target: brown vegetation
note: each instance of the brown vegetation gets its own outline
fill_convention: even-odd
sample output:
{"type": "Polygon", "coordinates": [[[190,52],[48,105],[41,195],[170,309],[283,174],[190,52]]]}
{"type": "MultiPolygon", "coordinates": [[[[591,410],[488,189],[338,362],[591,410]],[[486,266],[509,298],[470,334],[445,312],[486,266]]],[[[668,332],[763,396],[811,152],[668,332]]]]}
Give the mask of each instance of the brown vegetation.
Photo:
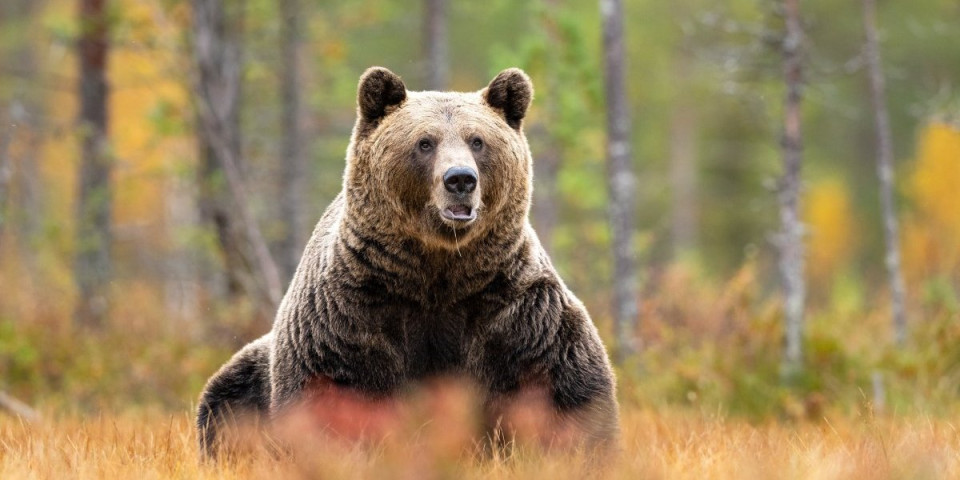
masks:
{"type": "MultiPolygon", "coordinates": [[[[91,418],[66,417],[31,426],[6,418],[0,420],[0,477],[7,478],[112,478],[478,478],[583,478],[582,461],[574,456],[546,454],[522,447],[509,448],[505,453],[483,461],[464,452],[456,438],[458,429],[427,427],[423,435],[409,442],[390,439],[376,445],[350,449],[336,443],[300,443],[301,448],[309,447],[310,456],[274,455],[261,450],[249,451],[226,463],[199,464],[191,417],[187,412],[171,416],[146,411],[91,418]]],[[[960,435],[954,423],[925,417],[897,420],[866,415],[850,419],[792,424],[765,423],[758,425],[716,416],[634,408],[624,412],[624,450],[621,459],[606,466],[607,478],[659,478],[720,479],[783,478],[823,479],[846,478],[956,478],[960,473],[960,435]]]]}

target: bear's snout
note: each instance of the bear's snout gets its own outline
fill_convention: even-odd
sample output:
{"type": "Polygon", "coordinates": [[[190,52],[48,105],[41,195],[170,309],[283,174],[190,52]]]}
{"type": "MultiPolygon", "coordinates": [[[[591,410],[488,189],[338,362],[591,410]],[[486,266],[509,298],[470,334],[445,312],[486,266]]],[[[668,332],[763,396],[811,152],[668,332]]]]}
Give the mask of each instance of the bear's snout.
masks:
{"type": "Polygon", "coordinates": [[[448,167],[440,179],[446,193],[442,193],[437,204],[442,218],[451,226],[464,226],[474,221],[477,217],[477,205],[479,193],[479,174],[475,168],[461,164],[448,167]]]}
{"type": "Polygon", "coordinates": [[[456,166],[447,170],[443,177],[443,183],[447,191],[460,195],[472,193],[476,188],[478,180],[476,171],[469,167],[456,166]]]}

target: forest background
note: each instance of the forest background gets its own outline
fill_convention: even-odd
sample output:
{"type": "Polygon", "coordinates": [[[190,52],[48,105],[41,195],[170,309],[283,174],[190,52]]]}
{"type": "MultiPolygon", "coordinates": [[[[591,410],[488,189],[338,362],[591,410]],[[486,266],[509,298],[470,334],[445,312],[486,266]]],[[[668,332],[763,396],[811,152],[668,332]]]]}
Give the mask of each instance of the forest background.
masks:
{"type": "MultiPolygon", "coordinates": [[[[357,2],[113,0],[79,2],[104,14],[85,18],[77,2],[64,0],[5,0],[0,7],[0,389],[48,417],[142,411],[181,414],[192,409],[203,383],[238,347],[269,329],[277,289],[284,288],[313,224],[340,188],[346,147],[354,120],[356,81],[366,67],[382,64],[401,75],[410,89],[478,90],[503,68],[521,66],[533,79],[537,94],[525,127],[536,165],[532,221],[561,275],[587,306],[604,337],[619,353],[625,331],[614,327],[616,273],[608,211],[604,45],[600,10],[595,2],[554,0],[467,2],[373,0],[357,2]],[[104,68],[105,140],[82,118],[83,38],[109,52],[104,68]],[[83,161],[90,147],[100,156],[100,171],[83,161]]],[[[803,160],[800,212],[804,225],[806,295],[801,369],[784,374],[784,312],[777,268],[778,186],[783,170],[784,79],[782,51],[786,25],[780,4],[751,0],[662,2],[627,0],[623,4],[624,63],[636,197],[629,247],[637,262],[637,313],[626,333],[635,351],[617,363],[624,409],[712,412],[756,422],[792,422],[879,414],[946,418],[957,413],[960,388],[960,8],[954,0],[879,1],[877,19],[893,147],[893,192],[905,289],[906,337],[898,342],[892,317],[874,123],[864,46],[865,32],[861,2],[802,1],[803,160]]]]}

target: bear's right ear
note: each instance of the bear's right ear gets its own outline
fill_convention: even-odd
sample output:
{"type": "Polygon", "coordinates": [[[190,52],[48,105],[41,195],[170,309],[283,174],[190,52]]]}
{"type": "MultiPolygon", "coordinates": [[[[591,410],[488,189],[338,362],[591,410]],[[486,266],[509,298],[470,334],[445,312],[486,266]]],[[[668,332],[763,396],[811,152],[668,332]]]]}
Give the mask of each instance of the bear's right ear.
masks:
{"type": "Polygon", "coordinates": [[[519,130],[524,117],[533,97],[533,86],[529,77],[521,70],[517,68],[510,68],[499,73],[481,93],[487,104],[494,108],[502,111],[505,119],[512,128],[519,130]]]}
{"type": "Polygon", "coordinates": [[[398,105],[406,99],[406,88],[400,77],[391,71],[383,67],[371,67],[364,72],[360,79],[358,87],[358,106],[360,118],[366,123],[376,123],[388,113],[388,109],[398,105]]]}

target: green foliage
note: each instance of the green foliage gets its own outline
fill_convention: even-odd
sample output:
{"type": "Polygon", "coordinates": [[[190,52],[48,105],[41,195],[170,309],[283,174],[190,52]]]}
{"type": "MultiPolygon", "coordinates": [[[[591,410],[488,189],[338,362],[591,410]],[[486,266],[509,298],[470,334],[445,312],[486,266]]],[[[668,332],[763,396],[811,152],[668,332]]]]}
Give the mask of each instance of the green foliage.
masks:
{"type": "MultiPolygon", "coordinates": [[[[886,310],[848,309],[843,301],[832,302],[811,312],[804,354],[806,367],[785,382],[780,366],[782,333],[779,306],[763,299],[749,263],[726,285],[717,290],[699,274],[674,266],[660,280],[673,291],[648,300],[643,332],[646,344],[635,366],[619,371],[621,400],[629,405],[637,404],[658,407],[684,407],[748,418],[757,421],[772,418],[819,421],[823,418],[863,413],[950,415],[955,413],[955,398],[960,392],[960,354],[955,346],[960,342],[960,316],[944,307],[929,311],[926,322],[913,325],[913,336],[904,348],[895,348],[888,334],[886,310]],[[875,398],[874,377],[881,382],[883,398],[875,398]]],[[[847,289],[840,281],[835,288],[847,289]]]]}
{"type": "Polygon", "coordinates": [[[206,380],[230,355],[233,347],[211,346],[208,342],[190,339],[174,333],[163,333],[157,328],[112,329],[106,334],[96,334],[57,326],[18,322],[3,318],[0,322],[0,375],[4,380],[2,387],[25,401],[61,411],[95,411],[101,409],[117,409],[129,405],[180,410],[190,406],[206,380]]]}

